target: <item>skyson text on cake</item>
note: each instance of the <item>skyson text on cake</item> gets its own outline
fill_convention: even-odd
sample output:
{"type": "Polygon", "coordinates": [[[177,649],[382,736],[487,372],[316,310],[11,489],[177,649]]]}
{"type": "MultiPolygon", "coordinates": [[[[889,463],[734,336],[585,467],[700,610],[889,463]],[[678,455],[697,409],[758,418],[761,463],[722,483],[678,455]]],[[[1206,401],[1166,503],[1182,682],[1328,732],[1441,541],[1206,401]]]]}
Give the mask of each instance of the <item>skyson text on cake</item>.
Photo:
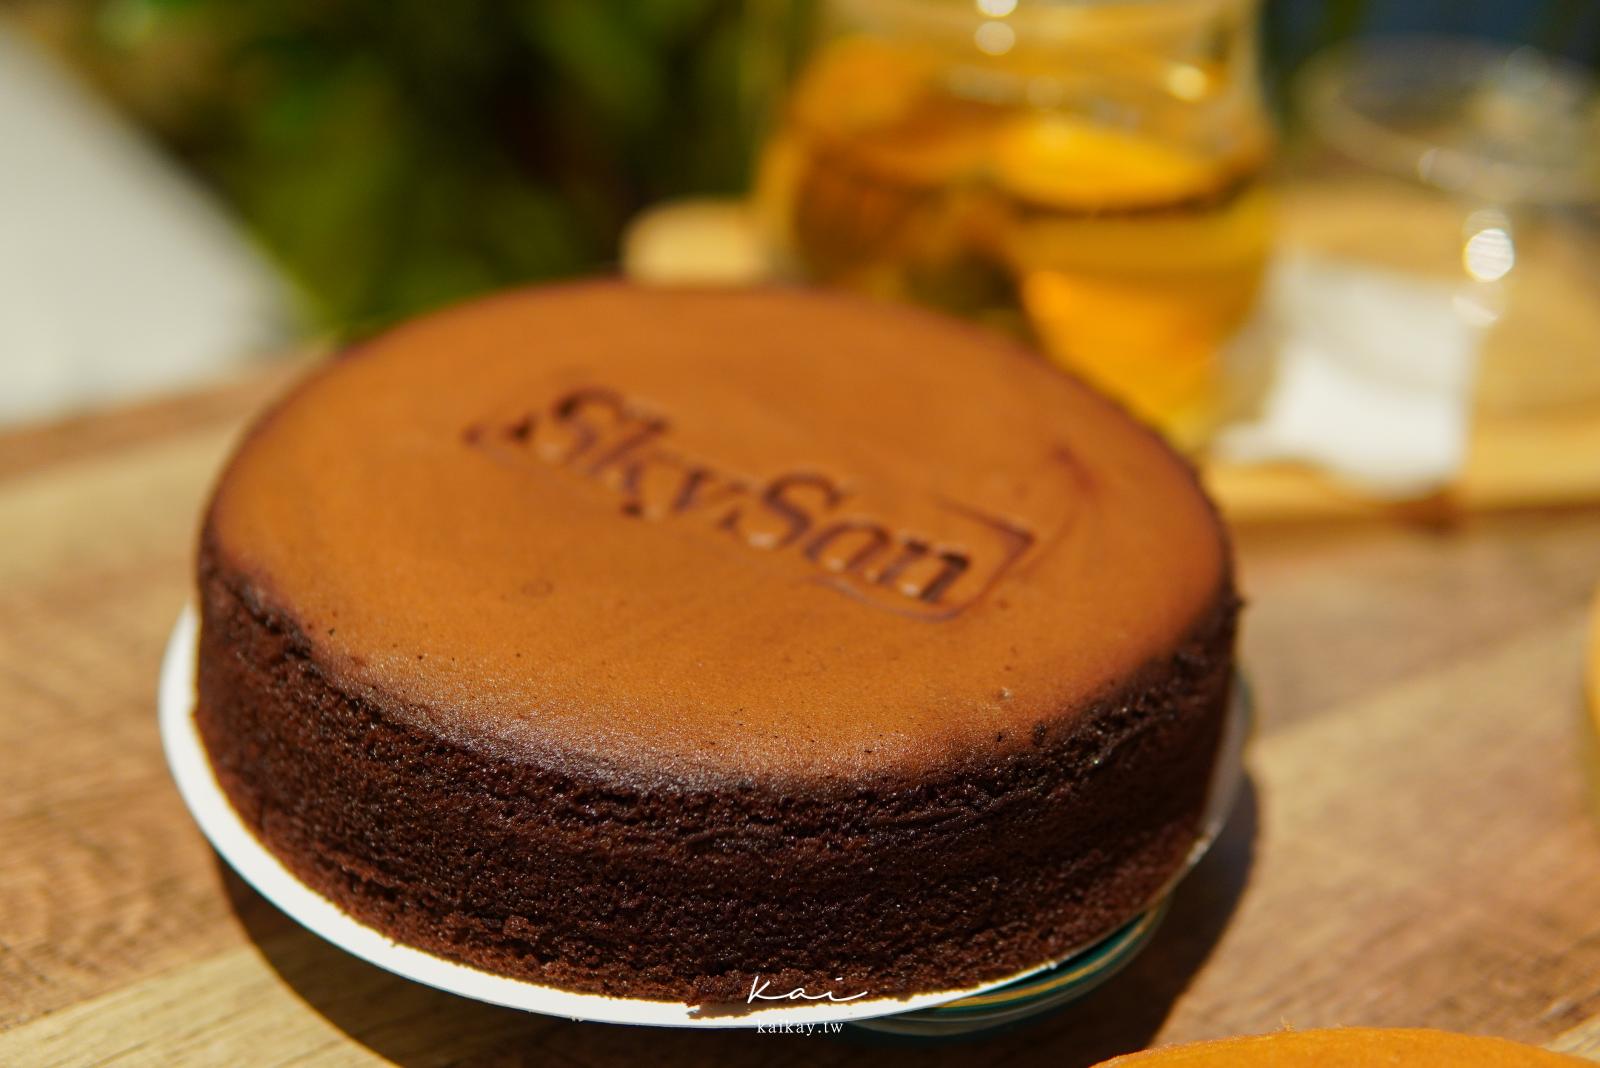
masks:
{"type": "Polygon", "coordinates": [[[472,424],[463,433],[463,441],[501,462],[519,465],[532,461],[572,471],[621,495],[621,515],[653,521],[690,519],[759,551],[790,550],[817,567],[827,584],[868,603],[920,618],[947,619],[978,600],[1034,543],[1034,536],[1018,524],[953,501],[933,499],[945,525],[935,533],[850,511],[851,493],[848,482],[814,470],[794,469],[762,479],[748,477],[668,446],[672,422],[609,388],[587,386],[562,393],[547,408],[472,424]]]}

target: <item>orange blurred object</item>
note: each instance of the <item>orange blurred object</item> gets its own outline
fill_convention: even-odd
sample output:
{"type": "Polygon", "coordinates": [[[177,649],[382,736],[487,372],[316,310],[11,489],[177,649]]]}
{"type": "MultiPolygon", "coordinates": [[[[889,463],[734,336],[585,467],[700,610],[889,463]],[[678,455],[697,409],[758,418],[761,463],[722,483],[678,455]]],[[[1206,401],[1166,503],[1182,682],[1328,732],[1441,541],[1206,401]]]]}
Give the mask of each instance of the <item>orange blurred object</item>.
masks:
{"type": "Polygon", "coordinates": [[[1499,1038],[1459,1035],[1435,1029],[1344,1028],[1283,1032],[1182,1045],[1127,1055],[1103,1063],[1102,1068],[1307,1068],[1432,1068],[1439,1065],[1471,1068],[1576,1068],[1588,1061],[1499,1038]]]}

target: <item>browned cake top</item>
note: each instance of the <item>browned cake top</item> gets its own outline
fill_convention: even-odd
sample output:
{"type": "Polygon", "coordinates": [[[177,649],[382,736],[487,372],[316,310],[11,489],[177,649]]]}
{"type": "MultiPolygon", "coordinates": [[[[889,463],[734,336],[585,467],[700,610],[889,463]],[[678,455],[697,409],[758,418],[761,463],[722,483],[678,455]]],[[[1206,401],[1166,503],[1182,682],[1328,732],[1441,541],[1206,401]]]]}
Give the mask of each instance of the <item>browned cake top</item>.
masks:
{"type": "Polygon", "coordinates": [[[597,283],[514,292],[407,324],[319,370],[254,429],[223,475],[208,523],[212,551],[270,608],[291,617],[326,670],[343,685],[465,744],[571,759],[619,773],[698,777],[896,775],[1032,745],[1035,725],[1057,721],[1171,649],[1225,594],[1226,551],[1219,526],[1187,469],[1156,439],[1095,394],[985,333],[921,313],[793,290],[673,291],[597,283]]]}

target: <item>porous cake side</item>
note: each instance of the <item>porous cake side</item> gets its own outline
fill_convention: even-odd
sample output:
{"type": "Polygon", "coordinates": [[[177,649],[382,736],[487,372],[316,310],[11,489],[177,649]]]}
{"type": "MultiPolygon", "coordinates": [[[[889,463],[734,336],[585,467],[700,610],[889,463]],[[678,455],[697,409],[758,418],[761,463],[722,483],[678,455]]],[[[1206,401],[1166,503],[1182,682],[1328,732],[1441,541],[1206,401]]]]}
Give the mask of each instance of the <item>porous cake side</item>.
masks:
{"type": "Polygon", "coordinates": [[[967,986],[1049,960],[1116,927],[1148,903],[1178,869],[1194,840],[1227,702],[1236,602],[1228,591],[1173,654],[1149,664],[1116,693],[1037,724],[1025,749],[998,760],[928,769],[925,778],[821,786],[762,782],[617,784],[562,761],[476,752],[418,731],[372,696],[343,692],[317,665],[314,645],[293,620],[265,609],[247,577],[231,572],[208,546],[200,569],[204,605],[197,719],[219,780],[239,814],[296,875],[357,918],[407,943],[492,971],[566,989],[693,1002],[744,1001],[758,977],[772,988],[888,996],[967,986]]]}

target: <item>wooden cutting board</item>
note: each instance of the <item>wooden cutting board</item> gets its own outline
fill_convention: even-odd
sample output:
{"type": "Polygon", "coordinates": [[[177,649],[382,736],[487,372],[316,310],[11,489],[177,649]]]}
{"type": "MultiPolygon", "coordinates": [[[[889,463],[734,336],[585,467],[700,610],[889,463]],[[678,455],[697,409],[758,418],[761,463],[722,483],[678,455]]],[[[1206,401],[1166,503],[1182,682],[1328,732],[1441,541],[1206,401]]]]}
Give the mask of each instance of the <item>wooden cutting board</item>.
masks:
{"type": "MultiPolygon", "coordinates": [[[[1304,520],[1359,516],[1393,516],[1439,520],[1463,513],[1600,501],[1600,402],[1475,414],[1464,467],[1449,487],[1427,498],[1400,501],[1375,498],[1302,464],[1237,464],[1208,457],[1201,460],[1205,480],[1229,516],[1238,521],[1304,520]]],[[[631,227],[624,243],[623,267],[634,276],[661,283],[708,281],[742,283],[769,280],[776,271],[764,253],[750,210],[739,201],[710,199],[672,202],[644,214],[631,227]]],[[[1354,189],[1290,186],[1279,191],[1285,240],[1334,255],[1357,256],[1362,249],[1436,239],[1439,220],[1422,220],[1421,232],[1393,238],[1394,221],[1454,208],[1433,203],[1432,198],[1400,195],[1364,184],[1354,189]]],[[[1577,293],[1569,306],[1558,303],[1541,309],[1546,316],[1585,317],[1569,325],[1577,335],[1600,330],[1593,295],[1577,293]]],[[[1591,388],[1596,374],[1588,370],[1585,384],[1591,388]]]]}
{"type": "Polygon", "coordinates": [[[1600,501],[1600,410],[1600,406],[1564,410],[1534,418],[1481,417],[1474,422],[1466,463],[1452,486],[1433,496],[1411,501],[1388,501],[1372,498],[1311,469],[1295,465],[1249,465],[1207,460],[1202,466],[1205,480],[1232,519],[1247,522],[1387,515],[1423,519],[1444,519],[1469,513],[1600,501]]]}
{"type": "Polygon", "coordinates": [[[1170,917],[1146,953],[1086,1002],[1028,1028],[971,1045],[887,1051],[837,1039],[634,1030],[526,1016],[442,995],[375,970],[294,927],[220,866],[182,808],[158,750],[153,697],[161,645],[188,591],[192,541],[204,492],[242,420],[282,384],[282,370],[220,391],[0,437],[0,736],[6,789],[0,797],[0,1064],[346,1064],[485,1065],[967,1063],[1074,1065],[1151,1044],[1300,1025],[1430,1025],[1594,1051],[1600,1013],[1600,833],[1589,817],[1579,752],[1586,622],[1600,566],[1600,508],[1525,511],[1441,526],[1386,521],[1243,526],[1237,540],[1248,607],[1242,648],[1261,717],[1250,758],[1251,784],[1219,846],[1179,891],[1170,917]]]}

